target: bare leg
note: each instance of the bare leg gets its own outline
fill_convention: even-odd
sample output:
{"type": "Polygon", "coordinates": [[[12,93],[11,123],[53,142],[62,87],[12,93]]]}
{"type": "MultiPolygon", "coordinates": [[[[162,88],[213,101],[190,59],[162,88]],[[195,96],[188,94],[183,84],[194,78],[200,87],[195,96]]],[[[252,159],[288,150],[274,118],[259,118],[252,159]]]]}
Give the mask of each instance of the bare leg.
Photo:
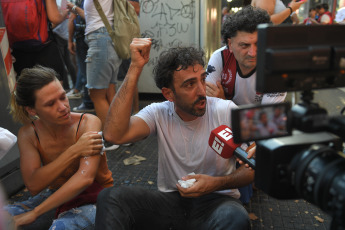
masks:
{"type": "Polygon", "coordinates": [[[116,84],[109,84],[109,86],[107,90],[106,95],[109,105],[110,105],[116,93],[116,84]]]}
{"type": "Polygon", "coordinates": [[[96,114],[101,121],[102,122],[102,126],[104,125],[107,113],[110,105],[108,101],[107,94],[108,89],[89,89],[90,95],[90,97],[93,102],[96,114]]]}

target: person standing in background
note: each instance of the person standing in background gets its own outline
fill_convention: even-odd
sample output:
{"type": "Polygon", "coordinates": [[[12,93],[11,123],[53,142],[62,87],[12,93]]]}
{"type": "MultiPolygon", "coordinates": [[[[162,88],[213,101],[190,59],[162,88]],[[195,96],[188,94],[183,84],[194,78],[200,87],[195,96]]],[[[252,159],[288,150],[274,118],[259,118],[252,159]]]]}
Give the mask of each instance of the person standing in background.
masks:
{"type": "Polygon", "coordinates": [[[68,2],[67,5],[68,9],[73,13],[70,14],[68,28],[69,32],[68,45],[69,52],[77,56],[77,64],[78,68],[77,77],[75,88],[79,90],[84,89],[82,97],[82,103],[78,106],[73,108],[73,112],[94,112],[94,106],[92,100],[90,99],[88,87],[87,89],[86,84],[86,62],[85,62],[88,50],[88,46],[85,42],[85,27],[86,27],[84,11],[83,8],[84,4],[84,0],[76,0],[75,4],[68,2]]]}
{"type": "Polygon", "coordinates": [[[222,25],[226,19],[226,17],[230,15],[229,9],[226,5],[226,7],[223,7],[222,10],[222,25]]]}
{"type": "Polygon", "coordinates": [[[281,0],[252,0],[251,5],[265,10],[269,13],[271,20],[272,24],[280,24],[285,22],[288,23],[292,23],[292,21],[290,17],[293,13],[294,12],[300,8],[300,6],[304,4],[308,0],[302,0],[297,2],[296,0],[292,0],[288,5],[288,7],[287,8],[281,0]]]}
{"type": "MultiPolygon", "coordinates": [[[[85,40],[89,48],[87,53],[86,62],[86,70],[87,83],[86,85],[89,90],[91,100],[93,101],[96,114],[102,122],[103,127],[104,125],[106,116],[111,102],[116,92],[117,74],[122,61],[117,54],[112,44],[112,40],[109,35],[105,26],[94,4],[93,0],[84,0],[84,9],[86,25],[85,34],[85,40]]],[[[113,26],[114,15],[113,6],[113,0],[104,0],[99,2],[111,26],[113,26]]],[[[105,144],[108,149],[106,150],[113,150],[119,147],[118,145],[112,145],[107,142],[105,144]]]]}
{"type": "MultiPolygon", "coordinates": [[[[13,66],[18,76],[19,76],[24,68],[30,68],[38,64],[44,66],[52,68],[59,74],[59,80],[62,81],[62,79],[64,68],[63,61],[60,55],[57,55],[59,52],[57,45],[48,34],[49,34],[48,29],[49,23],[55,26],[61,23],[68,16],[68,10],[59,11],[57,4],[55,0],[37,0],[35,7],[38,9],[32,10],[42,17],[42,19],[34,18],[36,19],[30,18],[27,23],[34,22],[33,28],[38,28],[37,34],[43,39],[43,34],[38,33],[44,31],[46,36],[44,40],[39,41],[34,38],[28,37],[30,33],[25,33],[27,30],[22,26],[26,23],[21,21],[18,25],[18,20],[24,18],[23,16],[19,17],[18,15],[25,15],[25,12],[10,12],[6,11],[7,7],[4,7],[5,1],[1,2],[2,6],[2,11],[6,26],[10,45],[12,52],[11,54],[15,59],[13,66]],[[18,31],[22,30],[21,37],[18,39],[18,31]],[[39,20],[39,24],[37,27],[35,20],[39,20]],[[17,34],[12,34],[13,30],[17,34]]],[[[25,4],[25,1],[20,1],[15,4],[25,4]]],[[[18,9],[26,9],[19,5],[18,9]]]]}
{"type": "Polygon", "coordinates": [[[76,68],[72,62],[69,51],[68,50],[68,23],[69,19],[66,18],[62,23],[53,28],[54,38],[56,42],[59,49],[60,54],[67,69],[67,72],[65,68],[64,69],[63,82],[63,86],[65,90],[70,90],[68,74],[70,75],[72,82],[73,86],[71,90],[67,93],[68,98],[70,99],[77,98],[81,98],[79,90],[75,88],[76,80],[76,68]]]}
{"type": "Polygon", "coordinates": [[[303,24],[305,25],[309,25],[318,24],[316,20],[316,15],[317,13],[315,8],[311,8],[310,10],[309,8],[309,18],[308,16],[305,20],[304,18],[303,24]]]}
{"type": "Polygon", "coordinates": [[[337,12],[334,20],[336,23],[344,25],[345,23],[345,7],[341,7],[343,8],[340,8],[337,12]]]}
{"type": "Polygon", "coordinates": [[[327,3],[323,3],[316,6],[316,10],[319,16],[317,21],[318,21],[319,24],[325,25],[329,25],[333,24],[333,20],[332,15],[328,10],[329,10],[329,5],[327,3]]]}

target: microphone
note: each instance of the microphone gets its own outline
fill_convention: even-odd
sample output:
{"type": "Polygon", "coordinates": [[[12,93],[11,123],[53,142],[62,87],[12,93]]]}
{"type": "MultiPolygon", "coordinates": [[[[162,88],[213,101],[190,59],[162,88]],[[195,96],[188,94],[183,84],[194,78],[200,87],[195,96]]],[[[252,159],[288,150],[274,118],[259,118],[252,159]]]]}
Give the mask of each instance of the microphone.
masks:
{"type": "Polygon", "coordinates": [[[248,159],[247,157],[248,153],[239,147],[241,145],[239,144],[234,143],[233,138],[232,130],[227,126],[226,125],[222,125],[211,131],[209,139],[209,146],[217,153],[222,157],[227,159],[232,157],[234,155],[247,164],[253,169],[255,169],[255,159],[252,158],[248,159]]]}

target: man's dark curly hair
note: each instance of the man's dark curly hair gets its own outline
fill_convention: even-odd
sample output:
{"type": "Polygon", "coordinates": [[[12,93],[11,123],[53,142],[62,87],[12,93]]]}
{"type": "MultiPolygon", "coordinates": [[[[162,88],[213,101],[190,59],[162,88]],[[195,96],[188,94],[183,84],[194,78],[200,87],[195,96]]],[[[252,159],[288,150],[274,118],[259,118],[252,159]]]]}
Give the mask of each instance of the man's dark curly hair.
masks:
{"type": "Polygon", "coordinates": [[[228,39],[233,37],[236,36],[238,31],[252,33],[256,31],[258,25],[264,23],[268,23],[270,22],[270,18],[269,14],[265,10],[258,8],[253,7],[249,5],[245,7],[241,10],[234,14],[227,17],[222,26],[221,33],[223,40],[224,44],[228,44],[228,39]]]}
{"type": "Polygon", "coordinates": [[[156,85],[159,89],[172,87],[173,79],[173,75],[175,71],[186,70],[189,66],[193,66],[199,64],[205,66],[204,58],[204,54],[203,50],[192,47],[175,47],[162,52],[159,56],[158,61],[156,65],[153,70],[154,78],[156,85]]]}

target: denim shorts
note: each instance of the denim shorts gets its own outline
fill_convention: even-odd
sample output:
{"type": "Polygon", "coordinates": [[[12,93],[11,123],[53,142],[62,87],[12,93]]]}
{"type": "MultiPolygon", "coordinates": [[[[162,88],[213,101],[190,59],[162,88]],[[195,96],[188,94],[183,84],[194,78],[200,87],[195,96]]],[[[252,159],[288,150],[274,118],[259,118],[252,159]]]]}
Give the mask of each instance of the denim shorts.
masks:
{"type": "Polygon", "coordinates": [[[112,41],[105,27],[102,27],[86,35],[85,40],[89,47],[86,58],[87,78],[87,83],[86,87],[90,89],[107,89],[109,86],[109,84],[116,84],[117,75],[118,73],[119,67],[122,61],[118,56],[112,44],[112,41]]]}
{"type": "MultiPolygon", "coordinates": [[[[57,219],[55,219],[51,225],[49,229],[52,230],[77,230],[82,229],[89,230],[94,229],[95,223],[96,208],[95,204],[88,204],[75,208],[71,209],[60,214],[57,219]]],[[[25,201],[9,205],[4,206],[4,210],[11,214],[13,216],[15,216],[32,210],[40,204],[52,194],[53,194],[54,190],[46,189],[37,195],[32,197],[25,201]]],[[[45,216],[45,214],[36,219],[36,221],[25,227],[29,229],[34,229],[42,226],[47,225],[47,220],[51,217],[45,216]]],[[[7,223],[9,227],[12,223],[7,223]]]]}

